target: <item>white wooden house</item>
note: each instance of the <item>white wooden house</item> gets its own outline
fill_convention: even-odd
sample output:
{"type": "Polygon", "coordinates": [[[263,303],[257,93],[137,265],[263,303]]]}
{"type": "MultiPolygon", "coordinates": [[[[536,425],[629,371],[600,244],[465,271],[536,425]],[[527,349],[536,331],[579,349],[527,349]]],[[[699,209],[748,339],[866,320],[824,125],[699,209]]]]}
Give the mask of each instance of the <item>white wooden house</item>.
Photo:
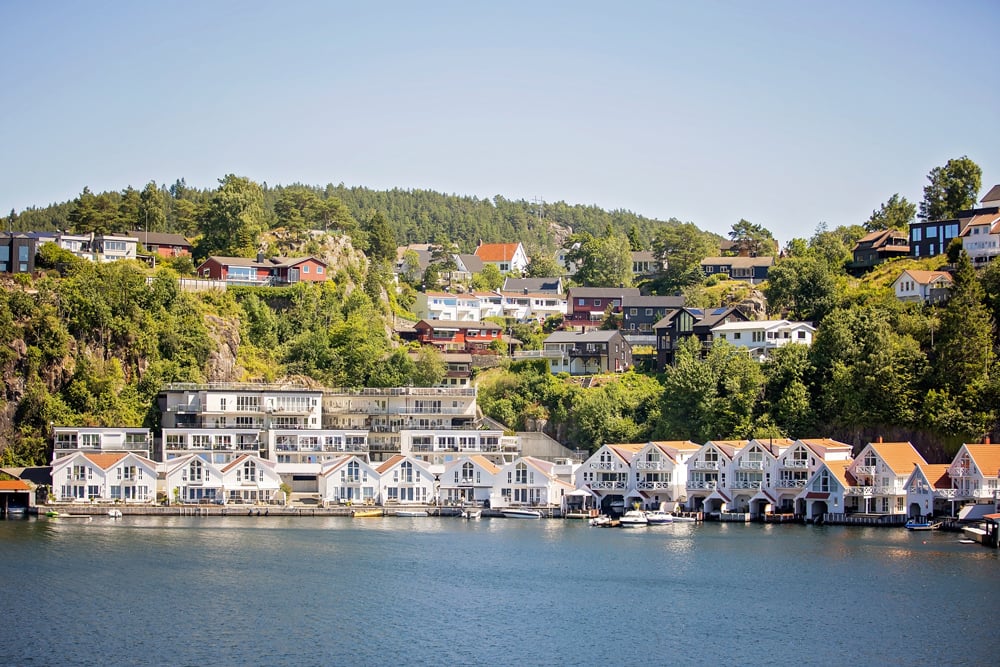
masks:
{"type": "Polygon", "coordinates": [[[951,479],[948,473],[950,465],[923,465],[917,464],[905,483],[907,516],[912,519],[924,519],[937,515],[950,513],[950,503],[954,496],[951,479]]]}
{"type": "Polygon", "coordinates": [[[482,455],[476,455],[459,458],[446,464],[440,476],[439,497],[442,502],[450,504],[473,503],[481,506],[489,499],[497,477],[500,471],[499,467],[482,455]]]}
{"type": "Polygon", "coordinates": [[[687,505],[691,511],[724,512],[729,511],[732,503],[729,486],[731,479],[731,464],[736,453],[748,444],[748,441],[737,440],[731,441],[718,440],[707,442],[688,460],[687,505]]]}
{"type": "Polygon", "coordinates": [[[396,504],[425,504],[436,501],[435,477],[427,463],[411,456],[395,455],[376,468],[378,476],[381,501],[383,505],[396,504]]]}
{"type": "Polygon", "coordinates": [[[332,462],[325,464],[318,480],[318,492],[322,504],[379,503],[379,472],[364,458],[352,455],[342,457],[332,462]]]}
{"type": "Polygon", "coordinates": [[[801,508],[801,514],[808,521],[816,522],[821,521],[829,514],[843,514],[848,491],[854,486],[848,470],[852,463],[850,460],[822,461],[817,469],[807,481],[806,485],[796,497],[796,506],[801,508]]]}
{"type": "Polygon", "coordinates": [[[222,491],[226,503],[264,503],[279,499],[279,492],[282,481],[275,467],[275,463],[254,454],[245,454],[220,468],[223,479],[222,491]]]}
{"type": "Polygon", "coordinates": [[[954,500],[958,503],[979,503],[996,502],[1000,494],[1000,444],[991,444],[988,440],[983,444],[963,444],[949,467],[949,475],[953,482],[954,492],[954,500]]]}
{"type": "Polygon", "coordinates": [[[902,515],[906,513],[906,481],[912,472],[915,465],[928,465],[923,458],[909,442],[897,442],[889,443],[879,441],[867,444],[848,468],[848,473],[855,481],[855,485],[848,489],[845,511],[865,514],[902,515]]]}
{"type": "Polygon", "coordinates": [[[157,475],[156,464],[149,459],[130,452],[104,453],[79,452],[59,458],[52,465],[52,488],[58,499],[64,501],[132,502],[145,503],[155,501],[157,475]]]}
{"type": "Polygon", "coordinates": [[[188,454],[168,460],[164,465],[164,487],[170,502],[191,503],[224,503],[223,486],[223,475],[221,469],[200,454],[188,454]]]}
{"type": "Polygon", "coordinates": [[[635,494],[640,498],[640,502],[648,509],[659,509],[662,503],[667,503],[672,511],[677,503],[686,501],[687,461],[701,448],[698,444],[688,441],[659,441],[647,443],[632,460],[632,468],[635,494]]]}
{"type": "Polygon", "coordinates": [[[490,500],[492,508],[503,508],[520,506],[541,507],[555,507],[564,508],[568,494],[574,490],[573,486],[559,479],[554,470],[556,464],[532,457],[521,457],[503,466],[498,473],[490,500]]]}
{"type": "Polygon", "coordinates": [[[575,482],[576,488],[589,490],[594,496],[599,510],[605,514],[623,514],[626,506],[626,498],[636,493],[634,481],[633,462],[640,452],[645,448],[645,444],[613,444],[603,446],[595,452],[577,469],[575,482]]]}

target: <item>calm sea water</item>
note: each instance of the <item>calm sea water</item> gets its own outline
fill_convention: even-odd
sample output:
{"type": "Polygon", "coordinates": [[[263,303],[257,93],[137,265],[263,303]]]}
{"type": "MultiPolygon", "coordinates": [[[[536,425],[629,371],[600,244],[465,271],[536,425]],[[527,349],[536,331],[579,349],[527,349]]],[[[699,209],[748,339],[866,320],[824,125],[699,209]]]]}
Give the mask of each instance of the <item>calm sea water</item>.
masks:
{"type": "Polygon", "coordinates": [[[838,527],[689,524],[640,529],[595,529],[580,521],[427,518],[131,517],[118,521],[97,517],[91,523],[41,519],[0,521],[0,553],[4,609],[0,632],[0,662],[9,665],[390,665],[431,664],[634,665],[996,665],[1000,651],[996,622],[1000,608],[1000,560],[996,551],[958,543],[958,534],[838,527]]]}

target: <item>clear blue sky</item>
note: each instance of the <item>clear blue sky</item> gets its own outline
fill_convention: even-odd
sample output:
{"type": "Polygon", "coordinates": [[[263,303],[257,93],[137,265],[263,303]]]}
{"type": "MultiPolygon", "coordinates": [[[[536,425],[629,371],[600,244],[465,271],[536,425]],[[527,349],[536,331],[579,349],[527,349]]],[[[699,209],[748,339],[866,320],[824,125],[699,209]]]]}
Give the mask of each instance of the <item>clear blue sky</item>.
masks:
{"type": "Polygon", "coordinates": [[[983,189],[1000,182],[1000,1],[950,3],[883,0],[716,2],[220,2],[42,2],[6,0],[0,4],[0,212],[72,199],[86,186],[98,191],[185,179],[190,186],[212,187],[228,172],[273,184],[306,183],[430,189],[448,193],[593,204],[663,219],[675,217],[723,235],[741,217],[766,226],[781,240],[810,236],[818,223],[858,224],[895,192],[919,203],[929,170],[966,154],[983,168],[983,189]]]}

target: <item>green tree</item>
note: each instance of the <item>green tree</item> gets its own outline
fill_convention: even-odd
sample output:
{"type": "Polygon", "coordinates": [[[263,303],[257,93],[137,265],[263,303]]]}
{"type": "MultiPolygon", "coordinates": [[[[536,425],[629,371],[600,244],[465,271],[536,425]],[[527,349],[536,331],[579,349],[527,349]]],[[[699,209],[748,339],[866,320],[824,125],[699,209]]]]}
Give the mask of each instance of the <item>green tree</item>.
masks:
{"type": "Polygon", "coordinates": [[[729,234],[730,238],[734,243],[734,249],[739,253],[753,257],[760,256],[771,256],[775,254],[776,250],[775,240],[772,233],[761,225],[742,219],[733,225],[729,234]]]}
{"type": "Polygon", "coordinates": [[[440,383],[447,373],[447,365],[442,354],[435,347],[426,345],[421,347],[417,353],[412,374],[412,381],[415,386],[422,387],[432,387],[440,383]]]}
{"type": "Polygon", "coordinates": [[[472,284],[473,288],[477,290],[488,291],[496,291],[502,288],[504,281],[504,277],[496,265],[487,263],[479,273],[473,275],[472,284]]]}
{"type": "Polygon", "coordinates": [[[871,216],[863,225],[865,231],[869,232],[888,229],[907,231],[909,225],[912,221],[916,212],[916,205],[910,202],[896,193],[878,209],[873,211],[871,216]]]}
{"type": "Polygon", "coordinates": [[[368,243],[368,254],[370,259],[375,260],[395,261],[397,244],[392,230],[384,214],[380,211],[376,211],[362,228],[367,233],[368,243]]]}
{"type": "Polygon", "coordinates": [[[977,195],[981,187],[981,168],[966,156],[959,158],[951,159],[942,167],[936,167],[926,176],[929,182],[924,188],[924,198],[920,205],[919,218],[926,220],[939,220],[955,217],[958,212],[975,208],[977,195]]]}
{"type": "Polygon", "coordinates": [[[143,189],[140,194],[140,202],[135,229],[153,232],[162,232],[166,230],[166,222],[165,205],[163,193],[156,185],[155,181],[150,181],[143,189]]]}
{"type": "Polygon", "coordinates": [[[562,268],[553,256],[540,252],[536,252],[532,256],[526,268],[526,277],[535,278],[541,278],[561,276],[564,272],[562,268]]]}
{"type": "Polygon", "coordinates": [[[818,323],[836,306],[837,296],[836,281],[827,264],[813,256],[797,257],[782,259],[770,269],[764,292],[768,302],[768,311],[773,314],[781,314],[787,311],[791,319],[818,323]]]}
{"type": "Polygon", "coordinates": [[[962,252],[952,276],[953,282],[949,297],[940,315],[940,328],[935,338],[934,357],[934,368],[938,386],[947,389],[954,397],[975,391],[984,385],[993,360],[993,331],[994,323],[989,310],[985,305],[986,295],[967,254],[962,252]]]}
{"type": "Polygon", "coordinates": [[[104,193],[95,196],[86,186],[80,196],[75,199],[67,216],[67,220],[76,234],[107,234],[121,229],[118,206],[118,195],[111,193],[104,193]]]}
{"type": "Polygon", "coordinates": [[[204,235],[196,250],[199,257],[217,255],[247,257],[253,256],[258,251],[259,237],[265,227],[263,191],[260,185],[246,178],[230,174],[220,181],[220,185],[211,198],[202,226],[204,235]]]}
{"type": "Polygon", "coordinates": [[[718,246],[711,236],[700,230],[691,223],[664,226],[658,229],[652,241],[653,252],[665,268],[663,274],[656,279],[654,286],[655,291],[660,294],[672,294],[689,285],[700,283],[704,278],[700,264],[703,259],[718,251],[718,246]]]}
{"type": "Polygon", "coordinates": [[[579,246],[574,248],[566,257],[578,267],[574,277],[579,284],[595,287],[607,287],[630,286],[632,282],[632,268],[631,251],[627,237],[620,235],[609,235],[602,238],[596,238],[587,234],[579,236],[579,246]]]}

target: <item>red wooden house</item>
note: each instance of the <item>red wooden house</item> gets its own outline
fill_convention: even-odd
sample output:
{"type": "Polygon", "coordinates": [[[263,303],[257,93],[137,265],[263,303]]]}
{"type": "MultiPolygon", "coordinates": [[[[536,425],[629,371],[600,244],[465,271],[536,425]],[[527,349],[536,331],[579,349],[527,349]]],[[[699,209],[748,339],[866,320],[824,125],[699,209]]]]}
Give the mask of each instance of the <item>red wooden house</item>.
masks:
{"type": "Polygon", "coordinates": [[[492,322],[480,322],[437,320],[420,320],[415,326],[418,341],[422,344],[434,345],[442,350],[453,351],[479,352],[487,350],[491,344],[498,340],[502,340],[502,327],[492,322]]]}
{"type": "Polygon", "coordinates": [[[234,284],[270,286],[292,284],[300,282],[321,282],[327,279],[327,263],[313,257],[286,258],[280,257],[264,258],[259,255],[256,259],[212,256],[207,259],[198,267],[197,272],[200,277],[221,280],[234,284]]]}

